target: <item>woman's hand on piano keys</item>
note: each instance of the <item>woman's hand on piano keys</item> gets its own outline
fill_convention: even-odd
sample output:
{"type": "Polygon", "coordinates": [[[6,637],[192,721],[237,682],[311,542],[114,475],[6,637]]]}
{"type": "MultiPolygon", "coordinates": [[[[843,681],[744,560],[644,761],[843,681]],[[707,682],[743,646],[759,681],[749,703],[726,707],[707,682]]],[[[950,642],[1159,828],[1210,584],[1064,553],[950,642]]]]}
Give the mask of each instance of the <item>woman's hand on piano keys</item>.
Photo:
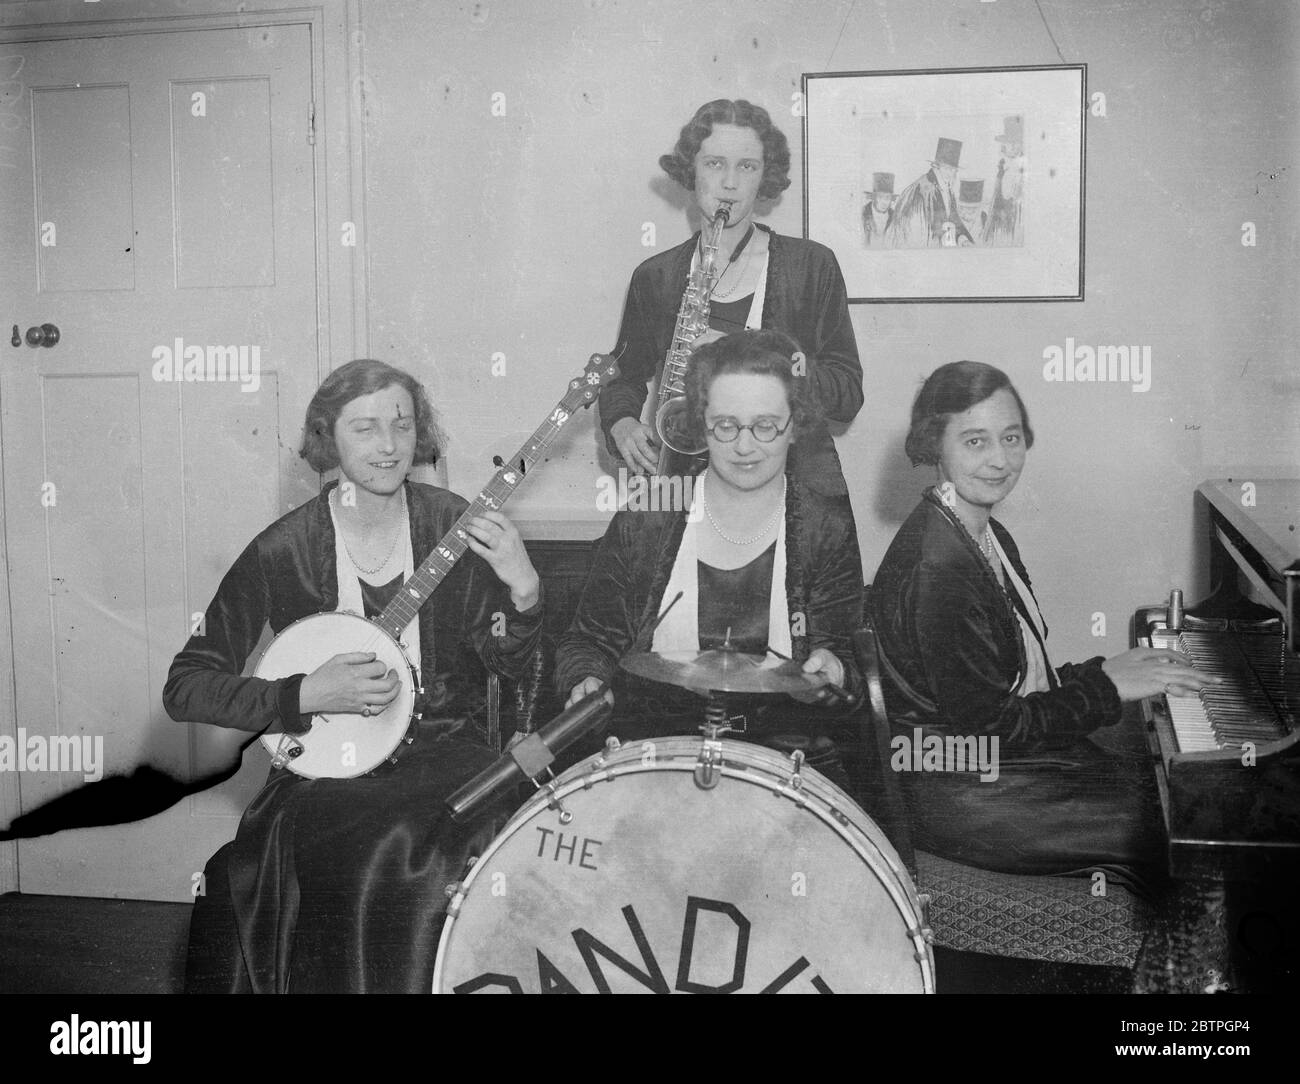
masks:
{"type": "Polygon", "coordinates": [[[1174,650],[1138,647],[1107,660],[1102,665],[1103,670],[1115,685],[1122,701],[1136,701],[1163,694],[1178,696],[1193,696],[1202,687],[1219,683],[1220,679],[1196,670],[1186,655],[1174,650]]]}

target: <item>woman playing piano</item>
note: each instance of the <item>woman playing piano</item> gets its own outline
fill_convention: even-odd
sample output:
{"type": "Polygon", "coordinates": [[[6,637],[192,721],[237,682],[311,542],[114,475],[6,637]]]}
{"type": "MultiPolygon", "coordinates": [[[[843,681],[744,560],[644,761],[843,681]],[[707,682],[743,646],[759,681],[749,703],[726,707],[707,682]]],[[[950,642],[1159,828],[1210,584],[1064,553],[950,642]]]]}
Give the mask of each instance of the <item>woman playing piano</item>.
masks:
{"type": "MultiPolygon", "coordinates": [[[[757,201],[775,199],[790,185],[788,141],[764,109],[743,100],[718,99],[701,106],[682,130],[672,153],[660,157],[660,166],[690,194],[706,222],[712,222],[720,206],[730,213],[720,237],[715,267],[720,269],[712,292],[708,330],[694,341],[699,346],[739,329],[771,328],[788,333],[802,353],[819,413],[836,422],[851,423],[863,403],[862,374],[841,271],[832,252],[816,242],[779,235],[753,219],[757,201]]],[[[660,449],[653,427],[639,421],[650,382],[671,345],[684,288],[699,257],[700,233],[683,243],[645,261],[633,272],[618,341],[627,347],[620,359],[620,377],[601,388],[600,418],[611,454],[617,454],[633,472],[655,473],[660,449]]],[[[828,496],[848,497],[834,443],[822,417],[813,417],[801,435],[800,473],[812,490],[828,496]]]]}
{"type": "MultiPolygon", "coordinates": [[[[687,413],[694,431],[708,443],[709,467],[694,483],[692,507],[668,511],[621,511],[614,516],[598,550],[571,629],[557,643],[556,685],[571,704],[611,680],[616,712],[609,731],[625,741],[695,732],[703,721],[704,699],[673,686],[636,678],[619,669],[621,657],[633,650],[665,652],[710,650],[728,642],[739,651],[762,655],[771,647],[856,695],[860,682],[849,640],[861,614],[861,564],[855,531],[840,502],[807,489],[794,463],[811,420],[806,376],[797,375],[796,343],[777,331],[742,331],[698,348],[687,379],[687,413]],[[666,614],[650,636],[648,631],[660,614],[666,614]]],[[[757,697],[728,705],[732,715],[746,715],[745,739],[787,750],[804,749],[811,765],[843,780],[834,734],[841,718],[830,703],[799,704],[781,695],[757,697]]]]}
{"type": "Polygon", "coordinates": [[[1177,652],[1145,649],[1053,668],[1045,647],[1046,628],[1015,542],[991,513],[1015,488],[1034,438],[1022,401],[1001,369],[963,360],[942,366],[926,380],[914,403],[906,450],[913,463],[936,467],[938,479],[898,531],[880,567],[870,594],[870,610],[880,641],[887,705],[894,733],[910,743],[930,737],[992,739],[999,770],[991,782],[970,771],[904,772],[918,848],[972,865],[1012,873],[1068,873],[1102,865],[1154,873],[1160,862],[1159,814],[1147,761],[1107,753],[1088,736],[1121,721],[1122,704],[1169,691],[1195,690],[1210,681],[1177,652]]]}
{"type": "MultiPolygon", "coordinates": [[[[310,780],[276,767],[242,818],[237,837],[210,860],[191,926],[187,989],[192,992],[428,992],[446,884],[461,875],[466,855],[492,837],[490,818],[462,831],[438,816],[442,799],[496,757],[464,722],[478,661],[505,677],[515,677],[530,660],[541,632],[540,582],[514,526],[499,511],[469,520],[470,549],[401,634],[423,686],[415,708],[425,715],[412,746],[368,776],[310,780]]],[[[257,535],[224,577],[200,627],[173,662],[164,691],[164,706],[172,718],[258,732],[272,727],[303,734],[315,712],[377,713],[398,694],[397,674],[363,652],[338,654],[312,672],[274,680],[241,675],[267,624],[276,633],[302,617],[332,610],[379,613],[467,507],[460,496],[406,479],[413,466],[434,461],[440,445],[429,401],[413,376],[377,360],[357,360],[337,368],[320,386],[308,408],[301,454],[316,471],[340,470],[340,480],[257,535]]]]}

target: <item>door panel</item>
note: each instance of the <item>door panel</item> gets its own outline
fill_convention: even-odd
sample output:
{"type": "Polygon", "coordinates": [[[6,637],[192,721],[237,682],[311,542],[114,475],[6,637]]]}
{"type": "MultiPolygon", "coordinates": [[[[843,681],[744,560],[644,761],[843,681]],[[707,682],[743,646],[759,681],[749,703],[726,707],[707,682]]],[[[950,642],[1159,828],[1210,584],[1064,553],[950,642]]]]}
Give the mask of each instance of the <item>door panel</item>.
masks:
{"type": "MultiPolygon", "coordinates": [[[[102,739],[105,774],[124,774],[146,763],[187,779],[209,774],[243,735],[174,723],[160,709],[168,666],[234,558],[260,529],[316,492],[319,480],[295,455],[306,405],[325,368],[318,331],[316,156],[309,129],[313,85],[310,31],[305,24],[43,41],[9,45],[6,52],[22,55],[23,127],[5,140],[26,148],[23,168],[5,169],[0,215],[6,258],[0,265],[5,325],[58,324],[63,337],[53,349],[5,346],[0,373],[0,422],[17,727],[53,750],[56,738],[102,739]]],[[[143,822],[60,833],[19,843],[19,886],[21,891],[186,900],[207,857],[234,833],[240,813],[265,776],[267,762],[258,745],[235,778],[143,822]]],[[[83,773],[45,770],[16,773],[23,813],[83,784],[83,773]]]]}

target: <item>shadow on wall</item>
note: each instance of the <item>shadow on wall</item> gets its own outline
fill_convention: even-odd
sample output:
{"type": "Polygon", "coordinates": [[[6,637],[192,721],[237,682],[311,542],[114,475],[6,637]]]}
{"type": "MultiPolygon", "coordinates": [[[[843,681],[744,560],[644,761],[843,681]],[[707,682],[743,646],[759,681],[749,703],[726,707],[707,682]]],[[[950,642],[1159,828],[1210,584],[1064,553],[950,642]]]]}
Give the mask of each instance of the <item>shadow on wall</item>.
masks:
{"type": "Polygon", "coordinates": [[[898,528],[915,508],[924,488],[933,482],[933,468],[911,466],[904,449],[906,434],[901,432],[895,434],[882,457],[881,473],[875,491],[873,509],[880,522],[898,528]]]}

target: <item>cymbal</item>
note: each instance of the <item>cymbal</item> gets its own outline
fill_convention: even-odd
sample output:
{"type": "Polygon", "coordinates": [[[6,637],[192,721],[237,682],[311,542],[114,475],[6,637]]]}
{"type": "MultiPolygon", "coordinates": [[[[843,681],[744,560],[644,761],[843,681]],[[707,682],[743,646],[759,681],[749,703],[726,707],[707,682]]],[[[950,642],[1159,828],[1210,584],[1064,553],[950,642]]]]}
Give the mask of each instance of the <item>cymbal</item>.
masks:
{"type": "Polygon", "coordinates": [[[768,656],[744,653],[725,648],[704,651],[638,652],[626,655],[620,665],[630,673],[648,679],[678,686],[700,693],[719,692],[750,693],[798,693],[817,688],[828,682],[820,675],[804,674],[796,662],[783,662],[775,665],[768,656]]]}

